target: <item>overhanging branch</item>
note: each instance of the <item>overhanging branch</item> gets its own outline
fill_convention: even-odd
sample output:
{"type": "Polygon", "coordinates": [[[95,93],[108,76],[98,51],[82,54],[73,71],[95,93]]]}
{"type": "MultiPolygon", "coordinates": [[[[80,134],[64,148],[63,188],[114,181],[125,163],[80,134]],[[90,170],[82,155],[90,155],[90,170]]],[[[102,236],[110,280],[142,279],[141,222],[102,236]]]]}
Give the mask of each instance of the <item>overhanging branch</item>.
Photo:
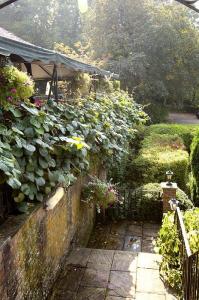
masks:
{"type": "Polygon", "coordinates": [[[174,0],[182,4],[195,11],[199,13],[199,9],[194,6],[195,5],[193,4],[198,2],[199,4],[199,1],[195,0],[197,1],[193,1],[179,0],[174,0]]]}
{"type": "Polygon", "coordinates": [[[7,1],[3,2],[5,3],[0,4],[0,9],[2,9],[7,6],[19,0],[9,0],[7,1]]]}

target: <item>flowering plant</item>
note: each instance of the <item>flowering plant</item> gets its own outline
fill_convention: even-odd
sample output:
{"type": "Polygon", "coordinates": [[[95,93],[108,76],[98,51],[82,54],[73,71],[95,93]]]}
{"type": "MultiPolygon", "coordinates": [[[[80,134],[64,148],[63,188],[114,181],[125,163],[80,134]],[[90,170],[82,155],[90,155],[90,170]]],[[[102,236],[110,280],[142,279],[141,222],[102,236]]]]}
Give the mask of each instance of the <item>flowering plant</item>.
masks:
{"type": "Polygon", "coordinates": [[[21,101],[23,101],[27,99],[33,95],[34,91],[34,84],[30,77],[25,73],[18,70],[18,69],[13,66],[6,66],[2,68],[0,68],[0,105],[5,109],[7,109],[11,104],[16,105],[21,101]]]}
{"type": "Polygon", "coordinates": [[[100,208],[105,209],[112,205],[116,202],[119,201],[118,198],[118,193],[116,189],[116,186],[110,182],[102,181],[96,177],[92,177],[90,182],[84,187],[83,192],[83,198],[86,202],[91,203],[96,203],[98,212],[102,209],[100,208]]]}

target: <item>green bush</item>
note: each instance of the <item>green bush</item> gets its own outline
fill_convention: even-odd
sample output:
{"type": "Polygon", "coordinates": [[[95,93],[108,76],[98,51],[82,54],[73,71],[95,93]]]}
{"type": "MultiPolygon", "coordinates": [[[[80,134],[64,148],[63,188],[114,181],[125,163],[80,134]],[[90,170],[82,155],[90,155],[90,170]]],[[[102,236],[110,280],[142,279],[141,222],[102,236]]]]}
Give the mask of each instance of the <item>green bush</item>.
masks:
{"type": "MultiPolygon", "coordinates": [[[[135,190],[131,195],[132,199],[131,200],[135,205],[134,209],[136,210],[137,215],[140,220],[146,220],[160,222],[162,219],[163,214],[162,209],[162,202],[161,197],[162,189],[159,183],[150,183],[143,185],[135,190]]],[[[179,206],[183,209],[186,209],[194,207],[193,206],[192,202],[191,202],[186,194],[180,189],[177,190],[176,199],[180,202],[179,206]]]]}
{"type": "MultiPolygon", "coordinates": [[[[182,283],[181,279],[182,273],[181,273],[180,250],[180,241],[178,235],[176,226],[174,223],[174,213],[168,213],[164,218],[162,226],[160,230],[156,245],[156,249],[158,253],[162,255],[162,261],[160,265],[160,271],[166,283],[171,287],[175,289],[179,296],[181,296],[182,290],[182,283]]],[[[185,226],[188,236],[190,246],[192,253],[199,251],[199,207],[194,209],[188,210],[184,213],[183,217],[185,226]]]]}
{"type": "Polygon", "coordinates": [[[190,181],[189,179],[191,195],[192,199],[196,205],[199,205],[199,132],[197,132],[194,138],[191,146],[190,165],[191,166],[190,181]]]}
{"type": "Polygon", "coordinates": [[[198,129],[198,126],[196,125],[172,124],[155,124],[157,125],[152,125],[147,128],[145,134],[146,135],[156,134],[165,135],[176,135],[182,138],[184,144],[188,152],[190,149],[190,147],[195,134],[198,129]]]}
{"type": "Polygon", "coordinates": [[[173,180],[177,182],[180,188],[187,191],[186,181],[187,183],[187,173],[189,158],[187,151],[180,149],[173,149],[169,147],[160,147],[156,147],[146,148],[142,148],[137,158],[131,162],[128,172],[128,177],[131,182],[135,184],[138,184],[161,181],[165,181],[165,177],[166,171],[171,170],[174,172],[174,176],[173,180]]]}

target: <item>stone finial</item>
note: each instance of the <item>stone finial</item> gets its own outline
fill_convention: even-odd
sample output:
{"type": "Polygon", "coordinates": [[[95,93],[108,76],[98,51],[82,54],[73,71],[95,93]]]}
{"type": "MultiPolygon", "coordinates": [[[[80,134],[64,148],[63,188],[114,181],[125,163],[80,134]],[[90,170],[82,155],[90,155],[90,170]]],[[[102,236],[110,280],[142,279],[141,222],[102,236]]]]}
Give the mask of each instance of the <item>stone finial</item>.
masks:
{"type": "Polygon", "coordinates": [[[171,199],[175,199],[176,197],[176,192],[178,188],[177,184],[175,183],[171,183],[169,186],[167,182],[162,182],[161,185],[161,187],[163,191],[162,195],[163,203],[163,213],[168,213],[166,212],[171,211],[170,205],[169,202],[171,199]]]}

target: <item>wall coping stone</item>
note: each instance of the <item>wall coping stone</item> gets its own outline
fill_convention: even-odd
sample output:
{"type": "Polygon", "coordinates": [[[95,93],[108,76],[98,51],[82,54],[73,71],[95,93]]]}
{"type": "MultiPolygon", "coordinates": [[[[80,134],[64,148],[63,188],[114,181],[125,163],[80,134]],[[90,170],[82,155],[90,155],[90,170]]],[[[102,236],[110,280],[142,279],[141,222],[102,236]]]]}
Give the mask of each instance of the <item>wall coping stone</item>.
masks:
{"type": "Polygon", "coordinates": [[[63,187],[59,187],[59,189],[58,187],[54,195],[46,201],[46,210],[48,211],[54,209],[55,207],[60,201],[63,198],[65,191],[63,187]]]}

